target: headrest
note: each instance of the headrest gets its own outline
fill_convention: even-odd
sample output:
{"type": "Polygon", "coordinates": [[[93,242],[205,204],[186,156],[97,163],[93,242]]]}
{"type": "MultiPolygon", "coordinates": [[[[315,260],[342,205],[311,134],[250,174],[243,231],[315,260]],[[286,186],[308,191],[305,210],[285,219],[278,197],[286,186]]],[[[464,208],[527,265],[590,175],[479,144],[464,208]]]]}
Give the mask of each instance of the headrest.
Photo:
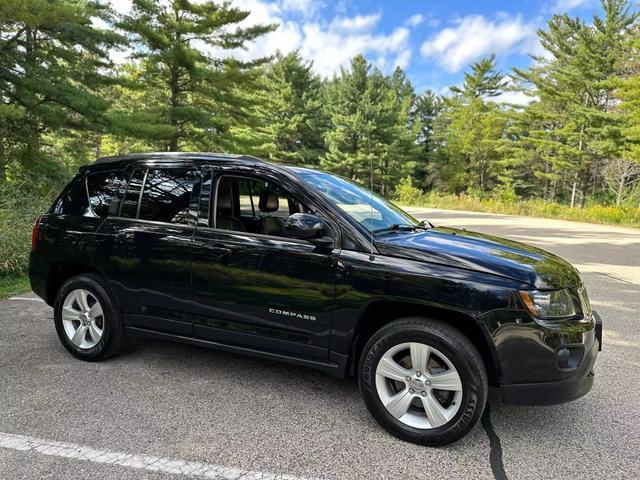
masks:
{"type": "Polygon", "coordinates": [[[279,208],[279,202],[278,198],[276,194],[267,190],[265,190],[260,193],[259,202],[259,211],[267,213],[277,211],[279,208]]]}
{"type": "Polygon", "coordinates": [[[231,184],[226,182],[221,184],[218,190],[217,205],[218,215],[223,214],[227,214],[231,211],[232,207],[231,184]]]}

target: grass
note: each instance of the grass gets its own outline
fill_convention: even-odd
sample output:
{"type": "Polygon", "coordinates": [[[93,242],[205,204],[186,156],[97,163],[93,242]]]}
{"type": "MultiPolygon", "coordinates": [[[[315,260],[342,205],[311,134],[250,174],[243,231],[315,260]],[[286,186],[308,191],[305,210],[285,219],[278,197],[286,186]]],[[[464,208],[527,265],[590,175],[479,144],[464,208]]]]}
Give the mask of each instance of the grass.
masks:
{"type": "Polygon", "coordinates": [[[494,213],[560,219],[583,222],[623,226],[628,227],[640,227],[640,208],[599,205],[587,206],[583,208],[572,208],[567,205],[536,200],[530,200],[514,199],[510,201],[506,201],[494,198],[483,199],[467,195],[455,195],[431,192],[412,195],[408,198],[401,196],[395,200],[402,205],[417,207],[424,207],[494,213]]]}
{"type": "Polygon", "coordinates": [[[28,275],[24,274],[13,274],[0,276],[0,299],[2,299],[27,292],[31,290],[31,288],[28,275]]]}

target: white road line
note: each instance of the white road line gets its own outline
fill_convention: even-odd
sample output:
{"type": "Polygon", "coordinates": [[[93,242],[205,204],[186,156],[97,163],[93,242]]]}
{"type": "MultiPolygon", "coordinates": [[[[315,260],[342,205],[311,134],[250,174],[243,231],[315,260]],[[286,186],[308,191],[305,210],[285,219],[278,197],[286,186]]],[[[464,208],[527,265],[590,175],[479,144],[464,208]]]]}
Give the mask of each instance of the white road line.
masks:
{"type": "Polygon", "coordinates": [[[9,297],[8,301],[9,300],[18,300],[27,301],[44,302],[44,300],[40,298],[28,297],[9,297]]]}
{"type": "Polygon", "coordinates": [[[220,480],[309,480],[291,475],[281,475],[226,467],[207,463],[159,457],[141,454],[131,454],[107,450],[100,450],[71,443],[61,442],[0,432],[0,448],[22,451],[34,452],[46,455],[120,466],[159,472],[220,480]]]}

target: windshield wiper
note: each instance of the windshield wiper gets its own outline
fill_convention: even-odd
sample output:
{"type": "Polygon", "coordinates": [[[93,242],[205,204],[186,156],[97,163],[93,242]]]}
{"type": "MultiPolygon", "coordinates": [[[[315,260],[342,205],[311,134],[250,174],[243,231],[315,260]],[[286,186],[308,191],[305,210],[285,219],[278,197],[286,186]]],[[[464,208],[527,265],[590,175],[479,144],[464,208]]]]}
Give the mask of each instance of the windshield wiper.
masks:
{"type": "Polygon", "coordinates": [[[411,231],[415,230],[419,228],[428,228],[422,225],[400,224],[394,224],[384,228],[373,230],[372,232],[374,235],[377,234],[394,231],[411,231]]]}
{"type": "Polygon", "coordinates": [[[435,227],[427,220],[421,220],[417,225],[409,224],[394,224],[388,227],[383,228],[374,230],[371,233],[375,235],[388,232],[399,231],[414,231],[418,229],[426,230],[435,227]]]}

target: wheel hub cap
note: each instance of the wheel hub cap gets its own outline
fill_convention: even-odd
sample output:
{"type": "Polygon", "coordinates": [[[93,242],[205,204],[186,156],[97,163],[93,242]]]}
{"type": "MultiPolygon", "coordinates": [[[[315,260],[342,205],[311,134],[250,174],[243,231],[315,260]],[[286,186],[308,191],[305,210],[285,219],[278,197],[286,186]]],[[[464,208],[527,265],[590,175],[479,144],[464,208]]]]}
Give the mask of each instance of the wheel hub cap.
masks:
{"type": "Polygon", "coordinates": [[[410,383],[414,390],[418,391],[419,392],[424,390],[425,388],[425,382],[418,378],[413,378],[410,383]]]}

